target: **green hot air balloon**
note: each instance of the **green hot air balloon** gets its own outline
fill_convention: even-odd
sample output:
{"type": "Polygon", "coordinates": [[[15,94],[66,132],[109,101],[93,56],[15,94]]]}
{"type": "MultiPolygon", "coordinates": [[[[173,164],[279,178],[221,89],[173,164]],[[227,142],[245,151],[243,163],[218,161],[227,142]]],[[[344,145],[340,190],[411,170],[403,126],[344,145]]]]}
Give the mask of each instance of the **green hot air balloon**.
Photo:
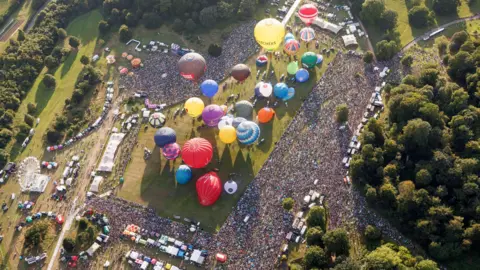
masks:
{"type": "Polygon", "coordinates": [[[298,70],[299,69],[298,66],[298,62],[296,61],[292,61],[294,62],[290,62],[287,66],[287,71],[289,75],[295,75],[295,74],[298,70]]]}
{"type": "Polygon", "coordinates": [[[306,68],[313,68],[316,64],[317,60],[317,56],[315,53],[311,52],[308,52],[304,53],[301,59],[302,63],[302,65],[306,68]]]}

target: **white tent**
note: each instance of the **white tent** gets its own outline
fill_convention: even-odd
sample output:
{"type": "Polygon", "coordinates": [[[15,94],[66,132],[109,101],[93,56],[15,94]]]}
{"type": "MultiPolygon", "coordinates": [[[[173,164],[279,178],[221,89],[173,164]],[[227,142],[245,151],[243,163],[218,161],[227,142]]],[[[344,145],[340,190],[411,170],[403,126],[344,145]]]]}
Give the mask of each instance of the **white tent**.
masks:
{"type": "Polygon", "coordinates": [[[179,249],[173,246],[168,246],[166,252],[167,253],[173,256],[177,256],[179,249]]]}
{"type": "Polygon", "coordinates": [[[93,192],[97,192],[99,191],[99,187],[104,178],[101,176],[95,176],[92,183],[90,187],[90,191],[93,192]]]}
{"type": "Polygon", "coordinates": [[[199,250],[194,250],[190,258],[190,260],[194,262],[199,264],[203,264],[205,257],[201,256],[201,251],[199,250]]]}
{"type": "Polygon", "coordinates": [[[98,249],[99,247],[100,249],[100,245],[99,244],[95,242],[95,243],[92,244],[92,245],[86,252],[91,258],[98,249]]]}
{"type": "Polygon", "coordinates": [[[314,21],[313,24],[321,28],[329,31],[335,34],[337,34],[342,28],[341,26],[334,24],[317,17],[314,21]]]}
{"type": "Polygon", "coordinates": [[[125,135],[124,133],[112,133],[109,140],[102,158],[97,170],[100,171],[107,172],[111,172],[113,168],[114,164],[114,160],[116,151],[119,145],[123,139],[125,135]]]}
{"type": "Polygon", "coordinates": [[[350,35],[346,35],[342,36],[343,41],[346,47],[353,45],[358,45],[357,41],[354,35],[352,34],[350,35]]]}

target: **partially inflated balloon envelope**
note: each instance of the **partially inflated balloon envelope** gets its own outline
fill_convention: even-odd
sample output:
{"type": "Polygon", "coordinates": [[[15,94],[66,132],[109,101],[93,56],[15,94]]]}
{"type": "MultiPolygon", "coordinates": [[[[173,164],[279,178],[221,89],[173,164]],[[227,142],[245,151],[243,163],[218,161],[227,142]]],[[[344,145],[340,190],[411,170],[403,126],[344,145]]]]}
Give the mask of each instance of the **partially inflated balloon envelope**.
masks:
{"type": "Polygon", "coordinates": [[[261,56],[257,57],[256,62],[257,67],[261,67],[265,66],[268,62],[268,60],[267,56],[263,55],[259,55],[261,56]]]}
{"type": "Polygon", "coordinates": [[[257,23],[254,29],[254,35],[256,40],[259,45],[265,49],[270,51],[274,50],[278,48],[282,42],[285,35],[285,29],[283,24],[279,21],[275,19],[271,18],[266,18],[257,23]]]}
{"type": "Polygon", "coordinates": [[[168,160],[173,160],[177,158],[179,156],[180,152],[180,146],[176,143],[166,144],[162,149],[162,153],[164,157],[168,160]]]}
{"type": "Polygon", "coordinates": [[[302,56],[301,61],[302,59],[302,65],[306,68],[311,68],[315,67],[317,60],[317,56],[315,53],[311,52],[305,52],[302,56]]]}
{"type": "Polygon", "coordinates": [[[312,4],[305,4],[301,6],[298,12],[298,15],[303,22],[308,26],[312,24],[317,17],[318,13],[318,10],[316,6],[312,4]]]}
{"type": "Polygon", "coordinates": [[[180,184],[185,184],[190,181],[190,180],[192,177],[192,172],[190,168],[186,165],[180,165],[176,172],[176,181],[180,184]]]}
{"type": "Polygon", "coordinates": [[[296,72],[295,77],[296,81],[300,82],[301,83],[306,82],[309,78],[309,72],[305,69],[301,69],[296,72]]]}
{"type": "Polygon", "coordinates": [[[295,39],[294,35],[291,33],[287,33],[284,38],[284,40],[285,44],[288,40],[295,39]]]}
{"type": "Polygon", "coordinates": [[[260,110],[257,115],[258,121],[260,123],[266,123],[270,122],[273,118],[275,114],[275,111],[271,108],[265,107],[260,110]]]}
{"type": "Polygon", "coordinates": [[[291,87],[288,89],[288,93],[286,97],[282,99],[284,100],[282,101],[287,101],[294,97],[295,93],[295,89],[291,87]]]}
{"type": "Polygon", "coordinates": [[[323,56],[321,54],[317,54],[317,60],[316,64],[319,64],[323,62],[323,56]]]}
{"type": "Polygon", "coordinates": [[[241,117],[235,117],[232,122],[233,127],[237,128],[241,123],[247,121],[245,118],[241,117]]]}
{"type": "Polygon", "coordinates": [[[200,85],[200,89],[201,89],[203,95],[207,96],[208,98],[212,98],[218,91],[218,89],[219,87],[217,82],[213,80],[209,79],[210,80],[206,80],[200,85]]]}
{"type": "Polygon", "coordinates": [[[287,54],[292,55],[294,55],[299,51],[300,47],[300,43],[296,40],[294,39],[290,39],[292,40],[289,40],[285,43],[284,50],[287,54]]]}
{"type": "Polygon", "coordinates": [[[314,29],[313,29],[309,27],[304,27],[306,28],[301,29],[300,33],[300,37],[302,41],[308,42],[312,41],[315,37],[315,33],[314,29]]]}
{"type": "Polygon", "coordinates": [[[196,81],[203,76],[206,70],[206,62],[202,55],[192,52],[186,54],[179,59],[178,64],[178,68],[181,76],[188,80],[196,81]]]}
{"type": "Polygon", "coordinates": [[[267,97],[271,96],[273,89],[272,85],[270,83],[260,82],[256,84],[255,91],[255,95],[259,97],[267,97]]]}
{"type": "Polygon", "coordinates": [[[194,138],[187,141],[184,145],[182,149],[182,159],[189,167],[194,168],[202,168],[206,166],[211,160],[213,156],[213,150],[212,146],[208,140],[201,138],[194,138]]]}
{"type": "Polygon", "coordinates": [[[196,183],[196,187],[199,203],[204,206],[209,206],[215,203],[219,198],[221,194],[222,184],[220,179],[215,172],[209,172],[198,179],[196,183]]]}
{"type": "Polygon", "coordinates": [[[240,143],[248,145],[252,144],[259,138],[260,134],[260,130],[259,126],[255,123],[251,121],[245,121],[241,123],[240,123],[237,128],[237,137],[240,143]]]}
{"type": "Polygon", "coordinates": [[[219,137],[222,142],[226,144],[229,144],[235,141],[237,137],[236,135],[236,131],[234,127],[230,125],[226,125],[219,129],[219,137]]]}
{"type": "Polygon", "coordinates": [[[224,185],[224,190],[229,194],[233,194],[237,191],[238,187],[237,183],[234,181],[232,180],[227,181],[224,185]]]}
{"type": "Polygon", "coordinates": [[[288,86],[284,83],[276,83],[274,87],[274,96],[277,98],[282,99],[286,97],[288,93],[288,86]]]}
{"type": "Polygon", "coordinates": [[[225,126],[232,126],[233,124],[233,119],[234,119],[233,115],[226,115],[222,117],[217,126],[220,129],[225,126]]]}
{"type": "Polygon", "coordinates": [[[201,114],[202,114],[204,107],[204,103],[201,99],[196,97],[191,97],[193,98],[189,98],[185,103],[184,107],[188,115],[189,115],[192,117],[197,117],[201,114]]]}
{"type": "Polygon", "coordinates": [[[232,68],[231,75],[236,80],[241,82],[248,78],[251,72],[249,67],[247,65],[243,64],[237,64],[232,68]]]}
{"type": "Polygon", "coordinates": [[[288,74],[293,75],[297,72],[299,68],[298,67],[298,62],[294,61],[295,62],[290,62],[287,66],[287,70],[288,74]]]}
{"type": "Polygon", "coordinates": [[[253,111],[253,104],[250,102],[246,100],[241,100],[235,104],[235,110],[236,114],[238,117],[249,118],[251,115],[253,111]]]}
{"type": "Polygon", "coordinates": [[[163,127],[159,129],[155,132],[154,139],[156,145],[161,148],[168,144],[175,143],[176,141],[176,132],[171,128],[167,127],[163,127]]]}
{"type": "Polygon", "coordinates": [[[221,119],[224,115],[223,109],[218,105],[214,104],[212,104],[205,107],[202,113],[202,118],[206,125],[210,127],[214,127],[217,126],[221,119]]]}

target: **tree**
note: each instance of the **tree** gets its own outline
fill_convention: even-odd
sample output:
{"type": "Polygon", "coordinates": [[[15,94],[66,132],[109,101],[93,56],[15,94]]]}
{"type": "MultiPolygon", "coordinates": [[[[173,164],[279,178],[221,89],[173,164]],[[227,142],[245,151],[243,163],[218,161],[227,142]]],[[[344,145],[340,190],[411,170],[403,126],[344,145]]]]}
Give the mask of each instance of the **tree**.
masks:
{"type": "Polygon", "coordinates": [[[374,58],[374,54],[370,51],[368,51],[364,54],[363,58],[364,62],[368,64],[372,63],[374,58]]]}
{"type": "Polygon", "coordinates": [[[313,246],[311,245],[321,246],[323,242],[322,241],[322,237],[324,236],[324,232],[321,227],[312,227],[308,229],[306,233],[306,240],[308,245],[313,246]]]}
{"type": "Polygon", "coordinates": [[[402,141],[405,147],[405,151],[415,156],[422,156],[430,151],[428,147],[429,143],[429,139],[432,129],[431,125],[427,122],[420,119],[415,119],[414,120],[410,120],[407,124],[403,129],[403,133],[401,137],[401,141],[402,141]]]}
{"type": "Polygon", "coordinates": [[[423,260],[418,263],[415,267],[416,270],[439,270],[437,263],[431,260],[426,259],[428,260],[423,260]]]}
{"type": "Polygon", "coordinates": [[[415,183],[420,187],[425,187],[429,185],[431,183],[432,179],[431,175],[428,170],[424,169],[420,169],[416,174],[415,179],[415,183]]]}
{"type": "Polygon", "coordinates": [[[392,249],[386,245],[382,245],[376,249],[366,256],[366,269],[376,269],[391,270],[396,269],[402,263],[402,259],[398,256],[397,252],[392,249]]]}
{"type": "Polygon", "coordinates": [[[433,10],[439,15],[445,15],[456,14],[457,12],[457,7],[460,3],[460,1],[456,0],[433,0],[433,10]]]}
{"type": "Polygon", "coordinates": [[[43,79],[42,81],[44,85],[48,88],[53,89],[56,87],[56,80],[54,76],[50,74],[46,74],[43,79]]]}
{"type": "Polygon", "coordinates": [[[59,39],[63,40],[64,39],[67,37],[67,33],[65,29],[61,28],[58,28],[56,32],[57,32],[57,37],[58,35],[59,39]]]}
{"type": "Polygon", "coordinates": [[[81,218],[79,222],[79,229],[83,231],[84,229],[85,231],[88,226],[88,220],[85,218],[81,218]]]}
{"type": "Polygon", "coordinates": [[[25,114],[24,118],[24,122],[31,127],[33,127],[35,122],[35,118],[31,115],[29,114],[25,114]]]}
{"type": "Polygon", "coordinates": [[[31,126],[25,123],[21,123],[16,126],[17,133],[16,131],[16,140],[18,141],[22,141],[27,137],[28,137],[31,126]]]}
{"type": "Polygon", "coordinates": [[[417,28],[421,28],[429,26],[434,24],[434,16],[432,13],[427,7],[423,6],[415,6],[408,12],[408,16],[409,22],[413,27],[417,28]]]}
{"type": "MultiPolygon", "coordinates": [[[[161,18],[158,14],[153,12],[148,12],[150,13],[145,13],[143,16],[143,22],[146,28],[149,29],[154,29],[160,27],[162,22],[161,18]]],[[[130,36],[129,40],[131,38],[130,36]]]]}
{"type": "Polygon", "coordinates": [[[25,234],[25,245],[28,246],[37,246],[42,243],[46,236],[48,231],[49,225],[49,221],[43,220],[41,221],[35,222],[32,226],[28,228],[25,234]]]}
{"type": "Polygon", "coordinates": [[[469,239],[473,241],[478,244],[480,241],[480,224],[473,224],[465,230],[464,237],[469,239]]]}
{"type": "Polygon", "coordinates": [[[217,11],[217,7],[215,6],[210,6],[201,10],[199,16],[199,20],[201,24],[205,27],[210,27],[214,25],[218,16],[217,11]]]}
{"type": "Polygon", "coordinates": [[[77,49],[80,44],[80,40],[76,37],[74,36],[70,36],[69,39],[69,44],[72,48],[77,49]]]}
{"type": "Polygon", "coordinates": [[[407,55],[403,56],[401,60],[401,64],[407,67],[411,67],[411,66],[413,63],[413,57],[410,55],[407,55]]]}
{"type": "Polygon", "coordinates": [[[183,30],[185,26],[184,25],[183,21],[181,19],[177,18],[176,18],[173,23],[172,27],[175,31],[179,32],[183,30]]]}
{"type": "MultiPolygon", "coordinates": [[[[13,132],[8,129],[4,128],[3,127],[0,131],[0,149],[4,149],[11,140],[13,136],[13,132]]],[[[0,166],[1,167],[3,168],[3,166],[0,166]]]]}
{"type": "Polygon", "coordinates": [[[337,122],[341,124],[345,123],[348,121],[348,117],[349,111],[347,104],[341,104],[337,106],[336,107],[336,113],[335,117],[337,122]]]}
{"type": "Polygon", "coordinates": [[[49,55],[45,57],[44,62],[45,66],[50,70],[52,70],[58,67],[59,63],[57,59],[51,55],[49,55]]]}
{"type": "Polygon", "coordinates": [[[130,30],[128,26],[124,25],[121,25],[120,29],[119,27],[119,39],[123,42],[127,42],[132,38],[133,34],[130,30]]]}
{"type": "Polygon", "coordinates": [[[464,51],[461,51],[456,54],[450,58],[448,66],[447,72],[451,79],[464,85],[466,81],[466,75],[469,73],[475,73],[475,65],[474,61],[472,57],[469,53],[464,51]]]}
{"type": "Polygon", "coordinates": [[[366,0],[362,5],[362,9],[360,13],[360,17],[366,22],[370,24],[372,24],[378,21],[381,17],[385,10],[385,4],[383,0],[366,0]]]}
{"type": "Polygon", "coordinates": [[[107,21],[102,20],[98,23],[98,27],[100,34],[104,35],[105,34],[109,31],[110,26],[107,21]]]}
{"type": "Polygon", "coordinates": [[[309,210],[306,221],[309,228],[310,227],[314,227],[318,226],[324,229],[326,224],[325,223],[325,210],[323,207],[319,206],[314,206],[309,210]]]}
{"type": "Polygon", "coordinates": [[[397,12],[396,12],[392,10],[388,10],[384,11],[380,18],[380,27],[385,30],[390,30],[395,29],[397,24],[398,16],[397,12]]]}
{"type": "Polygon", "coordinates": [[[192,31],[196,29],[196,27],[197,27],[195,22],[190,18],[186,21],[185,26],[186,30],[190,32],[194,32],[192,31]]]}
{"type": "Polygon", "coordinates": [[[368,225],[365,230],[365,233],[364,233],[367,240],[373,241],[377,241],[380,240],[382,235],[381,234],[380,230],[379,230],[375,227],[371,225],[368,225]]]}
{"type": "Polygon", "coordinates": [[[324,244],[327,251],[331,253],[335,253],[337,256],[343,254],[348,256],[349,252],[350,245],[347,233],[344,229],[338,228],[340,229],[336,229],[332,230],[326,232],[322,239],[324,244]]]}
{"type": "Polygon", "coordinates": [[[377,54],[377,58],[381,60],[389,60],[398,52],[399,48],[398,44],[393,40],[389,41],[385,40],[381,40],[376,44],[377,54]]]}
{"type": "Polygon", "coordinates": [[[437,80],[439,76],[439,72],[438,69],[433,68],[429,68],[427,69],[423,69],[419,78],[419,82],[420,84],[419,86],[429,85],[432,86],[436,86],[437,80]]]}
{"type": "Polygon", "coordinates": [[[216,57],[220,56],[222,52],[222,47],[220,45],[216,44],[210,44],[208,48],[208,52],[210,56],[216,57]]]}
{"type": "Polygon", "coordinates": [[[284,198],[282,202],[282,206],[286,211],[290,211],[293,207],[295,202],[294,201],[292,198],[284,198]]]}
{"type": "Polygon", "coordinates": [[[10,156],[9,157],[9,153],[0,147],[0,167],[2,167],[3,168],[8,161],[10,156]]]}
{"type": "Polygon", "coordinates": [[[367,187],[366,193],[365,195],[368,202],[373,203],[377,200],[377,193],[375,188],[373,187],[369,187],[368,189],[367,187]]]}
{"type": "Polygon", "coordinates": [[[18,32],[17,41],[20,42],[21,42],[25,40],[25,32],[23,30],[19,29],[18,32]]]}
{"type": "Polygon", "coordinates": [[[125,17],[125,21],[126,25],[131,26],[129,27],[133,27],[137,25],[137,18],[135,14],[131,12],[128,12],[126,16],[125,17]]]}
{"type": "Polygon", "coordinates": [[[69,237],[65,237],[63,241],[63,246],[67,252],[71,253],[74,250],[76,243],[75,239],[69,237]]]}
{"type": "Polygon", "coordinates": [[[82,55],[80,59],[80,61],[84,66],[89,64],[90,62],[90,61],[89,57],[88,57],[84,55],[82,55]]]}
{"type": "Polygon", "coordinates": [[[217,2],[217,10],[218,18],[222,19],[226,19],[230,18],[233,14],[234,9],[232,4],[228,3],[224,1],[221,1],[217,2]]]}
{"type": "Polygon", "coordinates": [[[379,197],[386,206],[391,206],[391,207],[395,206],[396,200],[397,191],[395,187],[391,184],[387,182],[380,186],[379,193],[379,197]]]}
{"type": "Polygon", "coordinates": [[[50,130],[47,130],[46,135],[47,141],[51,144],[57,144],[62,139],[63,135],[62,133],[52,129],[48,129],[50,130]]]}
{"type": "Polygon", "coordinates": [[[317,246],[309,246],[305,254],[304,261],[307,269],[311,269],[315,267],[322,268],[326,266],[328,261],[327,262],[327,257],[324,251],[321,247],[317,246]]]}

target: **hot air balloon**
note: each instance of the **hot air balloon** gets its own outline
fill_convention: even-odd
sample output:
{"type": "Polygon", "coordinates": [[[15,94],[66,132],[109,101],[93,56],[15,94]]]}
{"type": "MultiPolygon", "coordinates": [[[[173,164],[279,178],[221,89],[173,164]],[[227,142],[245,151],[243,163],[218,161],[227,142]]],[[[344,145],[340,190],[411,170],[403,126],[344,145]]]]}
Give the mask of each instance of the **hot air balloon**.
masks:
{"type": "Polygon", "coordinates": [[[165,123],[166,118],[164,114],[158,112],[154,112],[156,113],[151,114],[149,120],[149,124],[153,127],[157,128],[162,127],[165,123]]]}
{"type": "Polygon", "coordinates": [[[221,180],[215,172],[209,172],[199,178],[196,182],[196,187],[199,203],[204,206],[209,206],[213,204],[217,201],[221,194],[222,186],[221,180]]]}
{"type": "Polygon", "coordinates": [[[189,182],[192,177],[192,172],[190,168],[186,165],[180,165],[175,174],[177,183],[181,184],[185,184],[189,182]]]}
{"type": "Polygon", "coordinates": [[[201,83],[200,88],[203,94],[204,95],[209,98],[212,98],[218,91],[218,89],[219,87],[217,82],[213,80],[209,79],[201,83]]]}
{"type": "Polygon", "coordinates": [[[298,62],[296,61],[292,62],[290,62],[287,66],[287,70],[288,74],[293,75],[298,71],[298,62]]]}
{"type": "Polygon", "coordinates": [[[220,129],[224,127],[225,126],[232,126],[233,124],[233,115],[225,115],[227,116],[223,116],[217,126],[220,129]]]}
{"type": "Polygon", "coordinates": [[[313,29],[309,27],[306,27],[300,30],[300,37],[302,41],[308,42],[312,41],[315,37],[315,33],[314,29],[313,29]]]}
{"type": "Polygon", "coordinates": [[[115,56],[113,55],[108,55],[106,58],[107,64],[112,64],[116,62],[115,56]]]}
{"type": "Polygon", "coordinates": [[[229,194],[233,194],[237,191],[238,187],[238,185],[235,181],[231,180],[228,180],[224,185],[224,190],[229,194]]]}
{"type": "Polygon", "coordinates": [[[220,106],[223,111],[223,112],[225,116],[228,110],[228,107],[225,105],[220,105],[220,106]]]}
{"type": "Polygon", "coordinates": [[[141,66],[141,59],[139,58],[134,58],[131,62],[131,64],[133,68],[137,68],[141,66]]]}
{"type": "Polygon", "coordinates": [[[300,44],[297,40],[293,39],[290,39],[285,43],[284,50],[287,54],[292,55],[296,54],[299,50],[300,48],[300,44]]]}
{"type": "Polygon", "coordinates": [[[259,97],[267,97],[271,96],[273,89],[272,85],[270,83],[260,82],[256,84],[255,91],[255,95],[259,97]]]}
{"type": "Polygon", "coordinates": [[[202,118],[206,125],[210,127],[214,127],[218,125],[219,122],[224,115],[223,109],[218,105],[214,104],[212,104],[205,107],[202,113],[202,118]]]}
{"type": "Polygon", "coordinates": [[[202,114],[204,107],[204,103],[201,99],[196,97],[191,97],[193,98],[189,98],[185,103],[184,107],[187,113],[192,117],[197,117],[201,114],[202,114]]]}
{"type": "Polygon", "coordinates": [[[237,137],[240,143],[244,144],[249,145],[253,143],[259,138],[260,134],[260,130],[259,126],[255,123],[251,121],[244,121],[238,125],[236,132],[237,132],[237,137]]]}
{"type": "Polygon", "coordinates": [[[286,97],[288,93],[288,86],[284,83],[277,83],[274,87],[274,96],[277,98],[282,99],[286,97]]]}
{"type": "Polygon", "coordinates": [[[234,127],[230,125],[225,125],[227,126],[223,126],[219,131],[219,137],[222,142],[226,144],[229,144],[235,141],[237,137],[235,128],[234,127]]]}
{"type": "Polygon", "coordinates": [[[168,144],[175,143],[176,141],[176,132],[171,128],[167,127],[163,127],[159,129],[155,132],[154,139],[156,145],[161,148],[168,144]]]}
{"type": "Polygon", "coordinates": [[[203,76],[206,70],[206,62],[204,58],[199,53],[190,52],[181,57],[178,63],[178,68],[181,76],[188,80],[192,81],[196,81],[203,76]]]}
{"type": "Polygon", "coordinates": [[[323,56],[321,54],[317,54],[317,59],[316,64],[319,64],[323,62],[323,56]]]}
{"type": "Polygon", "coordinates": [[[302,56],[301,60],[302,62],[302,66],[304,66],[306,68],[311,68],[315,67],[317,60],[317,56],[315,53],[311,52],[305,52],[302,56]]]}
{"type": "Polygon", "coordinates": [[[241,117],[234,117],[232,123],[233,127],[237,128],[240,124],[241,123],[247,121],[245,118],[241,117]]]}
{"type": "Polygon", "coordinates": [[[256,61],[256,65],[257,67],[261,67],[265,66],[268,62],[268,60],[267,56],[263,55],[259,55],[261,56],[257,57],[256,61]]]}
{"type": "Polygon", "coordinates": [[[273,51],[279,47],[284,37],[285,33],[285,29],[283,24],[277,20],[272,18],[266,18],[257,23],[254,29],[254,35],[257,42],[260,46],[269,51],[273,51]]]}
{"type": "Polygon", "coordinates": [[[168,160],[173,160],[177,158],[179,156],[180,152],[180,146],[176,143],[166,144],[162,149],[162,153],[164,157],[168,160]]]}
{"type": "Polygon", "coordinates": [[[309,72],[305,69],[301,69],[296,72],[295,77],[296,81],[301,83],[306,82],[309,78],[309,72]]]}
{"type": "Polygon", "coordinates": [[[287,33],[284,38],[284,40],[285,44],[288,40],[295,39],[294,35],[291,33],[287,33]]]}
{"type": "Polygon", "coordinates": [[[184,145],[182,149],[182,159],[189,167],[194,168],[202,168],[206,166],[211,160],[213,155],[213,150],[212,146],[208,140],[201,138],[194,138],[187,141],[184,145]]]}
{"type": "Polygon", "coordinates": [[[316,18],[318,14],[318,10],[316,6],[312,4],[305,4],[301,6],[298,12],[298,15],[303,22],[308,26],[312,24],[316,18]]]}
{"type": "Polygon", "coordinates": [[[288,93],[286,97],[282,99],[284,100],[282,101],[287,101],[294,97],[295,93],[295,89],[293,88],[289,88],[288,91],[288,93]]]}
{"type": "Polygon", "coordinates": [[[237,64],[232,68],[231,75],[233,78],[240,82],[242,82],[246,79],[248,78],[251,73],[250,69],[247,65],[243,64],[237,64]]]}
{"type": "Polygon", "coordinates": [[[253,106],[251,102],[245,100],[241,100],[235,104],[235,111],[237,116],[240,117],[249,118],[251,115],[253,111],[253,106]]]}
{"type": "Polygon", "coordinates": [[[271,108],[265,107],[260,110],[257,115],[258,122],[264,124],[262,123],[267,123],[271,121],[273,118],[275,114],[275,111],[271,108]]]}

